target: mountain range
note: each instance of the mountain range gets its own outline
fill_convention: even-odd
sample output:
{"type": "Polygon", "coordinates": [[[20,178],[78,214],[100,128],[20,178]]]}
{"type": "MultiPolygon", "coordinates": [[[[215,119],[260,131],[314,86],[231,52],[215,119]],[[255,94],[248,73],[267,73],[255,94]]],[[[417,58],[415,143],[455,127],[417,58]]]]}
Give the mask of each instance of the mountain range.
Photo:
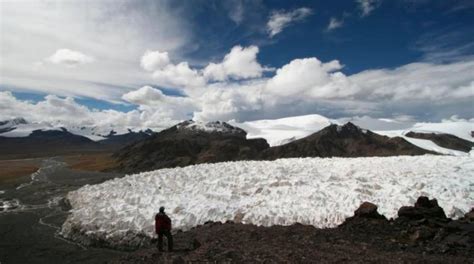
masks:
{"type": "Polygon", "coordinates": [[[151,136],[154,132],[150,130],[144,130],[134,131],[130,129],[117,133],[112,129],[105,134],[94,133],[99,129],[84,126],[80,127],[74,126],[69,127],[59,126],[44,122],[38,123],[31,123],[22,118],[17,118],[0,122],[0,158],[4,159],[21,158],[27,158],[49,156],[81,153],[100,152],[113,152],[127,145],[151,136]]]}
{"type": "MultiPolygon", "coordinates": [[[[42,122],[29,122],[21,117],[0,122],[0,158],[20,158],[90,152],[112,152],[119,165],[114,170],[132,172],[204,163],[241,160],[268,160],[292,157],[352,157],[437,154],[467,155],[474,146],[470,133],[473,126],[471,122],[429,123],[420,123],[404,129],[393,120],[377,120],[376,125],[399,129],[374,131],[362,128],[351,122],[341,124],[340,120],[331,120],[319,115],[302,116],[270,120],[261,120],[239,123],[233,121],[229,123],[217,121],[213,122],[185,121],[159,132],[144,129],[84,126],[67,126],[42,122]]],[[[375,121],[364,118],[364,123],[375,121]]],[[[361,120],[352,120],[357,123],[361,120]]]]}

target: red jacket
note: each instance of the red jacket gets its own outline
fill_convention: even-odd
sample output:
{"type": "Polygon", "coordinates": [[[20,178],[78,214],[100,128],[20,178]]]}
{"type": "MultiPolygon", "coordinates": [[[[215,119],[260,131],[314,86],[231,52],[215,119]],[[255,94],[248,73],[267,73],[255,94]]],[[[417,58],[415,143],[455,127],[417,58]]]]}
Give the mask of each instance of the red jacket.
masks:
{"type": "Polygon", "coordinates": [[[162,213],[157,213],[155,217],[155,231],[157,234],[161,232],[159,231],[170,231],[172,227],[171,222],[171,220],[166,214],[162,213]]]}

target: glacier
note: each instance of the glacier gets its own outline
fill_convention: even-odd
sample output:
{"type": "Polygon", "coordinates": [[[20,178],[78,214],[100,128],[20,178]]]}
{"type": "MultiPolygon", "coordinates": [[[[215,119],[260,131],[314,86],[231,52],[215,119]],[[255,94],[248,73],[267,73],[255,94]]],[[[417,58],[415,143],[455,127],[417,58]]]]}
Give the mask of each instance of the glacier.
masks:
{"type": "Polygon", "coordinates": [[[376,157],[366,158],[298,158],[269,161],[245,161],[195,165],[181,168],[165,169],[131,175],[107,181],[97,185],[87,185],[66,195],[73,209],[61,229],[62,236],[71,238],[80,234],[97,238],[119,240],[126,234],[134,233],[154,237],[154,215],[160,206],[164,206],[172,219],[174,229],[186,230],[209,221],[233,221],[258,225],[290,225],[297,222],[321,228],[338,226],[365,200],[379,205],[379,212],[389,217],[396,217],[398,209],[404,205],[412,205],[420,195],[437,198],[449,217],[460,217],[474,206],[474,155],[459,157],[426,155],[420,156],[376,157]]]}

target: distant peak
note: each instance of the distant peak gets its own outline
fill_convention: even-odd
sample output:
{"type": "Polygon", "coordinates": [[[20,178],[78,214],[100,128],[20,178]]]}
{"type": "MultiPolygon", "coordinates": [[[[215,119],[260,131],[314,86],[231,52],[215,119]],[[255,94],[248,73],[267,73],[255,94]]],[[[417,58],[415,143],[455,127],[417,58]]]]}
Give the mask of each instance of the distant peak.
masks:
{"type": "Polygon", "coordinates": [[[235,127],[225,122],[221,121],[217,121],[205,122],[201,121],[187,120],[176,125],[177,129],[180,130],[196,131],[214,133],[212,132],[231,134],[246,134],[245,131],[237,127],[235,127]]]}
{"type": "Polygon", "coordinates": [[[16,117],[18,118],[9,119],[11,120],[0,121],[0,126],[5,127],[9,127],[16,126],[22,124],[28,124],[28,123],[25,119],[21,117],[16,117]]]}
{"type": "Polygon", "coordinates": [[[12,121],[13,123],[18,124],[26,124],[28,123],[25,119],[21,117],[16,117],[18,118],[14,118],[12,121]]]}
{"type": "Polygon", "coordinates": [[[363,133],[367,133],[367,131],[366,129],[362,129],[358,126],[350,122],[347,122],[347,123],[341,126],[342,125],[336,125],[335,124],[337,133],[341,133],[348,134],[358,133],[362,132],[363,133]]]}

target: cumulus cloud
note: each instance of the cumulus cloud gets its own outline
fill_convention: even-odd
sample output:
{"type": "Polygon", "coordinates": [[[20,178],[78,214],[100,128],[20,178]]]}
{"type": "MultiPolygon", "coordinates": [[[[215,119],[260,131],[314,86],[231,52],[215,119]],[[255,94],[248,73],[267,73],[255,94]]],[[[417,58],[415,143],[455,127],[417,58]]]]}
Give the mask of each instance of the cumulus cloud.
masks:
{"type": "Polygon", "coordinates": [[[122,96],[124,100],[134,104],[139,105],[139,111],[141,111],[141,116],[148,122],[152,122],[156,124],[163,125],[163,122],[168,123],[178,122],[185,119],[189,119],[192,117],[192,113],[197,109],[192,98],[171,96],[165,95],[161,90],[148,86],[143,86],[137,90],[127,93],[122,96]]]}
{"type": "MultiPolygon", "coordinates": [[[[445,64],[413,63],[393,69],[384,69],[370,70],[351,75],[347,75],[342,72],[343,66],[338,60],[323,62],[316,57],[295,59],[277,69],[272,77],[264,77],[262,73],[266,69],[259,64],[257,58],[258,48],[253,46],[247,47],[236,46],[218,63],[211,63],[201,69],[191,68],[185,61],[176,65],[170,63],[162,69],[153,72],[157,85],[170,84],[179,85],[187,101],[178,103],[168,98],[164,101],[164,96],[160,91],[150,87],[143,88],[122,97],[127,101],[143,107],[148,106],[165,105],[175,108],[182,103],[187,106],[187,113],[195,118],[205,120],[226,120],[231,119],[244,120],[312,113],[335,115],[380,115],[385,116],[420,115],[420,107],[429,107],[431,112],[442,112],[457,103],[468,104],[466,98],[473,98],[473,80],[470,74],[474,69],[474,62],[467,61],[445,64]],[[177,71],[177,67],[183,67],[182,72],[177,71]],[[438,108],[433,108],[435,101],[438,108]],[[443,97],[443,101],[436,100],[443,97]]],[[[175,117],[179,116],[172,112],[171,116],[175,117]]]]}
{"type": "Polygon", "coordinates": [[[69,67],[73,67],[84,64],[90,63],[96,60],[92,57],[84,54],[78,51],[76,51],[68,49],[58,49],[55,53],[46,59],[48,61],[55,64],[59,64],[64,65],[69,67]]]}
{"type": "Polygon", "coordinates": [[[356,0],[357,3],[361,12],[361,16],[363,17],[367,16],[380,5],[380,0],[356,0]]]}
{"type": "Polygon", "coordinates": [[[210,82],[216,81],[221,82],[226,81],[248,79],[261,77],[264,71],[270,71],[271,69],[262,66],[257,60],[257,55],[260,49],[255,46],[243,47],[238,45],[233,47],[228,54],[226,54],[221,62],[217,63],[210,63],[205,67],[201,69],[191,67],[186,61],[175,64],[171,63],[167,52],[153,51],[146,51],[141,60],[141,66],[146,70],[151,72],[156,85],[165,87],[169,87],[181,89],[204,87],[210,82]]]}
{"type": "Polygon", "coordinates": [[[331,31],[338,28],[342,27],[344,23],[344,20],[342,19],[338,19],[335,17],[331,17],[329,23],[327,27],[327,31],[331,31]]]}
{"type": "Polygon", "coordinates": [[[234,46],[231,50],[224,58],[221,63],[210,63],[203,71],[204,76],[209,80],[225,81],[229,78],[238,79],[245,79],[252,78],[261,77],[264,69],[257,61],[257,55],[259,51],[259,48],[255,46],[244,47],[240,46],[234,46]]]}
{"type": "Polygon", "coordinates": [[[172,64],[168,65],[162,69],[154,71],[152,75],[157,85],[166,87],[181,88],[190,88],[204,86],[206,82],[204,78],[198,70],[190,68],[189,64],[186,62],[182,62],[176,65],[172,64]]]}
{"type": "Polygon", "coordinates": [[[157,102],[162,101],[165,97],[165,96],[161,91],[161,90],[148,86],[143,86],[143,87],[137,90],[129,92],[123,95],[122,98],[126,101],[139,105],[145,104],[149,104],[151,102],[157,102]]]}
{"type": "Polygon", "coordinates": [[[271,14],[267,23],[267,30],[271,38],[272,37],[280,33],[283,29],[287,27],[291,24],[295,22],[300,21],[312,14],[312,10],[310,8],[303,7],[290,11],[275,11],[271,14]]]}
{"type": "Polygon", "coordinates": [[[345,75],[339,72],[333,72],[342,68],[342,65],[336,60],[327,63],[323,63],[316,58],[296,59],[285,65],[276,71],[276,75],[268,81],[266,88],[269,93],[275,94],[284,98],[288,96],[299,96],[303,97],[310,96],[316,98],[325,98],[348,97],[356,92],[355,86],[351,88],[345,75]]]}
{"type": "Polygon", "coordinates": [[[147,71],[153,71],[162,69],[170,63],[170,58],[169,60],[168,52],[153,51],[147,50],[143,56],[142,57],[140,63],[141,67],[147,71]]]}

